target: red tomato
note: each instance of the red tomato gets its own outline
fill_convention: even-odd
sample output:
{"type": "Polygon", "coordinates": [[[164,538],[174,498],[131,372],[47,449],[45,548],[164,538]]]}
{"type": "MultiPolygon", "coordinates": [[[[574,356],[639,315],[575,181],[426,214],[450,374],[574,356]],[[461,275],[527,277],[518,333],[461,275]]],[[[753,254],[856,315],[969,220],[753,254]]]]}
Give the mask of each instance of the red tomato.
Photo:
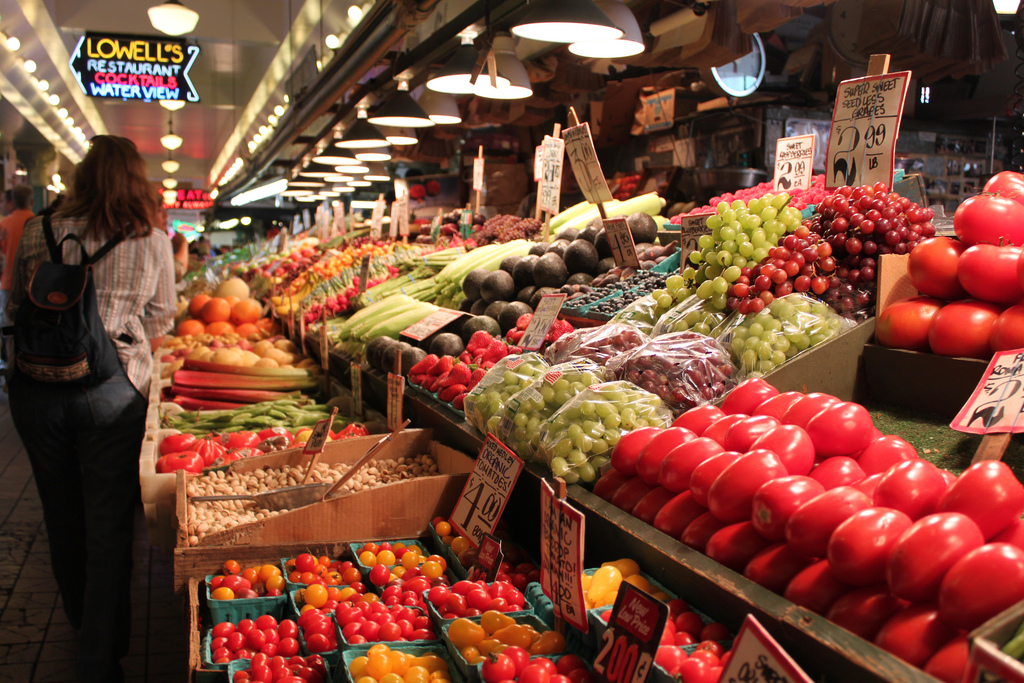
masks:
{"type": "Polygon", "coordinates": [[[691,491],[683,491],[667,502],[656,515],[653,522],[653,527],[677,540],[693,520],[705,513],[707,509],[696,502],[691,491]]]}
{"type": "Polygon", "coordinates": [[[622,436],[612,451],[611,460],[611,466],[627,475],[633,476],[637,475],[636,466],[643,448],[656,436],[663,430],[655,427],[645,427],[628,433],[622,436]]]}
{"type": "Polygon", "coordinates": [[[898,612],[883,625],[874,640],[875,644],[916,667],[921,667],[944,645],[956,635],[956,630],[942,621],[934,605],[930,604],[917,604],[908,607],[898,612]]]}
{"type": "Polygon", "coordinates": [[[219,458],[223,457],[226,453],[226,449],[217,441],[211,438],[203,438],[196,441],[191,448],[202,456],[205,466],[209,466],[219,458]]]}
{"type": "Polygon", "coordinates": [[[936,599],[943,578],[956,561],[984,543],[984,538],[978,526],[967,515],[946,512],[928,515],[916,521],[900,538],[892,548],[887,569],[887,582],[892,593],[898,597],[916,602],[928,602],[936,599]]]}
{"type": "Polygon", "coordinates": [[[777,543],[764,549],[750,560],[743,571],[744,576],[750,580],[774,592],[781,594],[793,578],[813,561],[795,552],[785,543],[777,543]]]}
{"type": "Polygon", "coordinates": [[[724,527],[713,534],[708,540],[704,552],[710,558],[737,572],[742,572],[753,557],[770,545],[770,541],[759,535],[750,522],[746,521],[724,527]]]}
{"type": "Polygon", "coordinates": [[[906,460],[913,460],[919,457],[913,446],[898,436],[886,435],[874,439],[869,444],[858,456],[857,461],[865,474],[869,476],[886,472],[891,466],[906,460]]]}
{"type": "Polygon", "coordinates": [[[671,646],[662,646],[657,649],[655,659],[655,663],[660,666],[671,675],[675,675],[679,670],[680,665],[688,658],[682,649],[673,645],[671,646]]]}
{"type": "Polygon", "coordinates": [[[1022,251],[1019,246],[1000,246],[989,244],[978,244],[967,249],[960,257],[958,265],[958,277],[965,290],[974,298],[994,303],[1007,305],[1019,302],[1024,295],[1017,273],[1017,267],[1022,251]]]}
{"type": "Polygon", "coordinates": [[[786,525],[785,533],[787,542],[795,551],[810,557],[824,557],[827,552],[828,541],[836,527],[857,512],[871,507],[871,501],[865,494],[849,486],[845,486],[829,490],[804,504],[792,514],[786,525]]]}
{"type": "Polygon", "coordinates": [[[638,477],[634,477],[620,486],[611,499],[611,504],[627,512],[631,511],[643,497],[647,495],[654,487],[650,486],[645,483],[638,477]]]}
{"type": "Polygon", "coordinates": [[[967,249],[967,245],[957,240],[942,236],[937,236],[922,241],[910,252],[907,269],[911,282],[918,291],[925,295],[948,301],[966,298],[967,294],[957,277],[957,263],[960,255],[967,249]]]}
{"type": "Polygon", "coordinates": [[[690,482],[690,489],[697,503],[704,506],[708,506],[708,494],[714,482],[724,470],[742,457],[739,453],[725,451],[706,460],[693,469],[690,482]]]}
{"type": "Polygon", "coordinates": [[[761,378],[752,378],[743,381],[727,394],[721,405],[722,410],[726,415],[737,414],[752,415],[754,410],[767,400],[780,394],[777,389],[761,378]]]}
{"type": "Polygon", "coordinates": [[[958,207],[954,216],[954,230],[961,241],[970,246],[978,243],[997,245],[1005,244],[1024,245],[1024,206],[1013,200],[995,196],[982,194],[970,197],[958,207]]]}
{"type": "Polygon", "coordinates": [[[840,402],[839,398],[823,393],[813,392],[805,395],[802,399],[795,401],[783,416],[783,423],[796,425],[806,429],[808,422],[817,414],[826,407],[840,402]]]}
{"type": "Polygon", "coordinates": [[[877,486],[883,475],[881,474],[874,474],[860,481],[853,485],[857,490],[859,490],[869,497],[873,499],[877,486]]]}
{"type": "Polygon", "coordinates": [[[710,538],[718,531],[728,525],[716,518],[708,511],[696,518],[686,529],[680,538],[681,542],[703,553],[710,538]]]}
{"type": "Polygon", "coordinates": [[[1024,488],[1007,465],[1000,460],[987,460],[972,465],[959,476],[938,502],[937,512],[960,512],[971,518],[980,528],[986,539],[990,539],[1019,519],[1024,510],[1024,488]]]}
{"type": "Polygon", "coordinates": [[[283,427],[272,427],[260,431],[257,435],[258,435],[260,442],[267,439],[275,437],[284,437],[288,444],[294,443],[294,437],[288,430],[283,427]]]}
{"type": "Polygon", "coordinates": [[[894,465],[882,475],[874,494],[874,503],[880,507],[896,509],[904,513],[914,520],[935,512],[940,498],[947,489],[947,485],[939,469],[925,460],[917,459],[904,461],[894,465]]]}
{"type": "Polygon", "coordinates": [[[1024,202],[1024,175],[1011,171],[1002,171],[991,177],[986,183],[983,189],[984,192],[997,194],[1002,197],[1016,201],[1020,203],[1024,202]]]}
{"type": "Polygon", "coordinates": [[[604,500],[609,502],[618,488],[632,477],[621,472],[613,468],[609,468],[594,485],[593,493],[604,500]]]}
{"type": "Polygon", "coordinates": [[[513,659],[501,653],[499,653],[492,657],[485,658],[481,666],[481,677],[485,683],[499,683],[505,680],[514,679],[516,674],[516,665],[513,659]]]}
{"type": "Polygon", "coordinates": [[[803,428],[790,424],[780,424],[763,433],[752,445],[751,449],[766,449],[775,453],[786,469],[789,475],[808,475],[814,465],[815,455],[814,447],[809,436],[803,428]]]}
{"type": "Polygon", "coordinates": [[[926,673],[945,683],[960,683],[963,679],[969,652],[968,638],[966,634],[956,636],[934,654],[927,662],[923,668],[926,673]]]}
{"type": "Polygon", "coordinates": [[[990,337],[993,326],[1003,309],[995,304],[969,299],[948,304],[935,314],[929,334],[929,344],[933,352],[939,355],[988,359],[992,356],[990,337]]]}
{"type": "Polygon", "coordinates": [[[641,451],[636,466],[637,475],[646,483],[653,486],[657,484],[663,461],[671,450],[697,437],[690,430],[677,427],[670,427],[661,431],[648,441],[641,451]]]}
{"type": "Polygon", "coordinates": [[[989,543],[974,550],[961,558],[950,568],[941,584],[939,592],[939,612],[944,621],[958,628],[972,630],[1002,611],[1024,599],[1024,550],[1005,543],[989,543]]]}
{"type": "Polygon", "coordinates": [[[731,414],[720,419],[705,429],[701,436],[707,438],[709,438],[724,446],[726,434],[731,427],[749,416],[745,414],[731,414]]]}
{"type": "Polygon", "coordinates": [[[181,469],[187,472],[198,474],[202,473],[204,462],[202,456],[193,451],[185,451],[177,453],[170,453],[159,458],[156,464],[156,471],[161,474],[172,473],[177,470],[181,469]]]}
{"type": "Polygon", "coordinates": [[[775,454],[767,450],[759,449],[742,456],[723,470],[711,485],[707,496],[708,508],[717,518],[727,522],[734,523],[751,519],[753,496],[762,485],[774,479],[787,476],[786,470],[775,454]]]}
{"type": "Polygon", "coordinates": [[[725,415],[720,408],[711,404],[692,408],[688,410],[681,415],[673,422],[672,427],[680,427],[688,429],[696,435],[701,437],[706,428],[725,415]]]}
{"type": "Polygon", "coordinates": [[[930,352],[929,335],[934,317],[945,304],[938,299],[924,296],[918,296],[898,301],[886,307],[876,320],[875,338],[878,344],[888,347],[923,352],[930,352]]]}
{"type": "Polygon", "coordinates": [[[825,615],[833,604],[842,596],[851,591],[852,587],[840,581],[831,570],[827,560],[821,560],[810,565],[795,576],[786,588],[784,597],[795,604],[818,614],[825,615]]]}
{"type": "Polygon", "coordinates": [[[848,402],[840,402],[824,408],[807,422],[806,430],[814,445],[817,460],[835,456],[852,455],[864,450],[871,441],[873,425],[870,415],[864,407],[856,403],[848,402]]]}
{"type": "Polygon", "coordinates": [[[195,436],[191,434],[172,434],[163,438],[159,446],[159,451],[162,456],[172,453],[177,453],[189,450],[196,440],[195,436]]]}
{"type": "Polygon", "coordinates": [[[227,450],[236,450],[249,448],[253,448],[263,440],[256,433],[248,431],[241,431],[223,435],[222,438],[223,444],[227,450]]]}
{"type": "Polygon", "coordinates": [[[842,486],[851,486],[864,479],[866,475],[855,459],[844,456],[837,456],[826,459],[813,469],[809,476],[822,484],[828,490],[842,486]]]}
{"type": "Polygon", "coordinates": [[[828,620],[869,641],[873,640],[883,625],[897,612],[906,607],[908,603],[891,595],[885,585],[857,589],[842,596],[835,601],[827,613],[828,620]]]}
{"type": "MultiPolygon", "coordinates": [[[[990,343],[993,351],[1005,351],[1024,347],[1024,303],[1006,309],[1001,313],[991,328],[990,343]]],[[[1020,262],[1024,264],[1024,254],[1020,262]]]]}
{"type": "Polygon", "coordinates": [[[743,419],[731,426],[726,433],[724,441],[724,449],[744,453],[751,449],[752,445],[761,435],[780,424],[778,419],[770,416],[751,416],[743,419]]]}
{"type": "Polygon", "coordinates": [[[806,476],[785,476],[766,483],[754,494],[752,502],[752,522],[759,533],[770,540],[777,541],[784,540],[786,524],[793,513],[805,503],[825,492],[824,487],[818,482],[806,476]]]}
{"type": "Polygon", "coordinates": [[[723,448],[717,441],[704,437],[700,437],[680,445],[668,452],[662,464],[658,479],[658,484],[673,492],[680,493],[689,489],[691,477],[694,469],[706,460],[723,452],[723,448]]]}
{"type": "Polygon", "coordinates": [[[786,411],[796,402],[805,396],[799,392],[792,391],[790,392],[784,392],[768,399],[758,406],[751,415],[767,415],[778,418],[781,421],[786,411]]]}
{"type": "Polygon", "coordinates": [[[910,517],[898,510],[876,507],[859,511],[837,526],[829,540],[827,548],[827,557],[834,573],[841,580],[854,586],[868,586],[885,582],[886,569],[892,548],[900,537],[914,522],[910,517]]]}
{"type": "Polygon", "coordinates": [[[1017,520],[989,540],[993,543],[1008,543],[1024,550],[1024,520],[1017,520]]]}
{"type": "Polygon", "coordinates": [[[656,517],[660,511],[676,494],[662,487],[657,486],[646,495],[632,508],[631,513],[633,516],[647,524],[652,525],[656,517]]]}

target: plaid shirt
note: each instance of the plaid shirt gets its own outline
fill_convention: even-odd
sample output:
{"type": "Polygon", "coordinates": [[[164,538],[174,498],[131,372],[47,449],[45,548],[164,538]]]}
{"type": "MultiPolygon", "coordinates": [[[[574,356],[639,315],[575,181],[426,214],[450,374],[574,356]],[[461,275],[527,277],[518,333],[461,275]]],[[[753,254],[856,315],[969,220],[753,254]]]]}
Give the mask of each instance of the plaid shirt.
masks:
{"type": "MultiPolygon", "coordinates": [[[[108,334],[114,342],[120,360],[130,380],[140,392],[145,392],[152,375],[152,352],[147,340],[161,337],[171,329],[176,309],[173,257],[170,239],[162,231],[154,230],[148,237],[125,239],[93,266],[98,309],[108,334]],[[135,342],[130,344],[117,338],[125,333],[135,342]]],[[[26,224],[17,252],[11,299],[7,311],[12,321],[18,305],[25,296],[26,288],[37,263],[50,258],[42,228],[42,219],[37,217],[26,224]]],[[[58,242],[68,233],[83,234],[86,223],[86,218],[69,218],[51,219],[55,237],[58,242]]],[[[64,263],[78,264],[82,254],[75,243],[65,244],[64,263]]],[[[107,240],[90,236],[83,239],[87,251],[91,254],[98,250],[107,240]]]]}

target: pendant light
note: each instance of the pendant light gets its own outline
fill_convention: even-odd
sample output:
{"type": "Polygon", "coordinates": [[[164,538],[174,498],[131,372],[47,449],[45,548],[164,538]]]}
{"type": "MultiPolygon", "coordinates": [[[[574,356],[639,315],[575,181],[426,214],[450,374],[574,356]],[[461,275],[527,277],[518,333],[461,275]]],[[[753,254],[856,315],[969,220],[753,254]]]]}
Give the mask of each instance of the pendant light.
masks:
{"type": "Polygon", "coordinates": [[[348,193],[354,193],[356,190],[356,188],[348,186],[337,186],[333,189],[338,192],[343,194],[348,193]]]}
{"type": "Polygon", "coordinates": [[[279,194],[283,197],[297,197],[310,195],[314,194],[313,190],[307,189],[287,189],[279,194]]]}
{"type": "Polygon", "coordinates": [[[380,108],[378,112],[368,118],[369,124],[396,127],[424,128],[436,125],[428,116],[421,106],[410,96],[407,78],[400,78],[398,83],[397,92],[380,108]]]}
{"type": "Polygon", "coordinates": [[[462,119],[457,103],[451,94],[425,89],[417,102],[424,110],[432,121],[438,125],[452,125],[461,123],[462,119]]]}
{"type": "Polygon", "coordinates": [[[472,83],[472,75],[475,70],[479,54],[473,44],[474,35],[464,33],[460,35],[462,41],[460,46],[444,66],[430,79],[426,83],[426,88],[433,91],[452,94],[472,94],[474,90],[472,83]]]}
{"type": "Polygon", "coordinates": [[[641,31],[635,16],[622,0],[597,0],[598,7],[607,14],[614,24],[623,30],[624,34],[621,38],[610,40],[575,42],[569,46],[569,51],[573,54],[584,57],[593,58],[606,58],[613,59],[631,56],[642,53],[645,48],[641,31]]]}
{"type": "Polygon", "coordinates": [[[185,106],[185,102],[181,100],[159,100],[161,106],[166,109],[170,111],[175,111],[179,110],[185,106]]]}
{"type": "Polygon", "coordinates": [[[389,143],[394,146],[406,146],[418,144],[418,138],[414,129],[408,128],[403,128],[393,129],[386,129],[382,131],[389,143]]]}
{"type": "Polygon", "coordinates": [[[324,182],[329,183],[344,183],[354,179],[353,176],[338,174],[333,174],[335,175],[330,175],[323,178],[324,182]]]}
{"type": "Polygon", "coordinates": [[[545,42],[570,43],[618,39],[624,34],[623,30],[615,26],[606,14],[600,10],[593,0],[533,0],[528,6],[525,17],[510,30],[518,37],[545,42]]]}
{"type": "Polygon", "coordinates": [[[364,180],[352,180],[354,181],[349,181],[348,185],[355,188],[364,187],[368,187],[372,185],[372,182],[364,180]]]}
{"type": "Polygon", "coordinates": [[[338,155],[329,151],[330,149],[324,151],[324,152],[313,157],[311,161],[331,166],[335,166],[345,164],[354,164],[357,160],[353,157],[338,155]]]}
{"type": "Polygon", "coordinates": [[[183,143],[183,138],[180,136],[173,133],[172,117],[169,112],[168,122],[169,132],[160,138],[161,145],[168,150],[174,150],[179,148],[183,143]]]}
{"type": "Polygon", "coordinates": [[[303,178],[301,179],[293,180],[289,182],[288,187],[289,189],[300,188],[318,188],[323,187],[327,184],[322,181],[309,178],[303,178]]]}
{"type": "Polygon", "coordinates": [[[487,64],[474,81],[474,93],[478,96],[491,99],[521,99],[531,96],[533,92],[526,69],[516,55],[514,41],[509,34],[496,34],[492,47],[497,74],[496,85],[492,81],[487,64]]]}
{"type": "Polygon", "coordinates": [[[365,165],[360,165],[343,165],[335,167],[335,171],[342,174],[364,174],[370,169],[365,165]]]}
{"type": "Polygon", "coordinates": [[[162,162],[161,166],[164,171],[170,175],[172,175],[178,171],[180,167],[180,163],[172,158],[171,150],[168,150],[168,159],[162,162]]]}
{"type": "Polygon", "coordinates": [[[194,30],[199,18],[198,12],[184,6],[177,0],[168,0],[162,4],[150,7],[147,12],[152,26],[157,30],[163,33],[176,36],[186,34],[194,30]]]}
{"type": "Polygon", "coordinates": [[[375,128],[367,119],[365,106],[360,106],[358,110],[357,119],[349,128],[341,139],[335,143],[335,147],[346,149],[361,149],[387,146],[391,144],[380,131],[375,128]]]}
{"type": "Polygon", "coordinates": [[[378,162],[391,160],[392,156],[387,150],[386,148],[376,148],[357,152],[355,156],[360,162],[378,162]]]}
{"type": "Polygon", "coordinates": [[[391,175],[388,173],[383,164],[377,163],[369,164],[369,171],[364,176],[364,180],[375,182],[387,182],[391,180],[391,175]]]}
{"type": "Polygon", "coordinates": [[[177,180],[171,177],[169,177],[162,180],[162,184],[166,189],[171,190],[176,189],[178,182],[177,180]]]}
{"type": "Polygon", "coordinates": [[[336,172],[334,167],[314,162],[309,164],[299,171],[298,177],[315,178],[323,178],[327,176],[334,175],[336,172]]]}

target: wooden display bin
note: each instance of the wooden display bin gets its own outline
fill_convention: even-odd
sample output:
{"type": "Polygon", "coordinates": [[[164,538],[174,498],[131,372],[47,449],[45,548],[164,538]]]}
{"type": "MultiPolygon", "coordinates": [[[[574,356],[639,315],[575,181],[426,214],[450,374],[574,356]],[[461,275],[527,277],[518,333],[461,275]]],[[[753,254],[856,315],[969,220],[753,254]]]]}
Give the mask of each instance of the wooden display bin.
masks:
{"type": "MultiPolygon", "coordinates": [[[[176,477],[176,509],[177,531],[174,558],[176,590],[183,590],[188,579],[202,577],[215,571],[226,559],[233,558],[243,562],[264,558],[279,558],[310,549],[315,542],[323,546],[344,542],[388,538],[414,538],[425,535],[433,517],[450,513],[473,466],[473,460],[464,454],[432,440],[433,430],[416,429],[396,434],[392,443],[379,453],[381,459],[430,453],[438,463],[440,475],[412,479],[342,496],[279,514],[275,517],[205,537],[197,546],[188,546],[186,531],[187,508],[185,486],[188,475],[181,471],[176,477]]],[[[320,462],[331,464],[357,461],[380,436],[372,436],[327,443],[320,462]]],[[[233,462],[229,469],[244,472],[266,467],[301,465],[308,461],[298,449],[233,462]]]]}
{"type": "Polygon", "coordinates": [[[1015,635],[1024,617],[1024,601],[1009,608],[973,631],[969,635],[971,649],[963,683],[1021,683],[1024,679],[1024,664],[1000,650],[1015,635]]]}

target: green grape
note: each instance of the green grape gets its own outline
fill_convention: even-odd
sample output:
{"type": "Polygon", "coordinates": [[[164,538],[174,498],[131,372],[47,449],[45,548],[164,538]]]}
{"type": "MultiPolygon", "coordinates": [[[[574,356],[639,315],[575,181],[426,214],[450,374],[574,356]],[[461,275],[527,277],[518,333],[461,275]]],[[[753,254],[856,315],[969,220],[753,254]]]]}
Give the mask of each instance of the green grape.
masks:
{"type": "Polygon", "coordinates": [[[748,262],[747,258],[741,255],[734,256],[732,261],[732,265],[742,269],[742,268],[747,266],[748,262]]]}
{"type": "Polygon", "coordinates": [[[693,326],[692,329],[695,333],[706,335],[704,336],[709,336],[711,332],[711,327],[705,322],[700,322],[693,326]]]}
{"type": "Polygon", "coordinates": [[[727,292],[729,288],[729,283],[725,277],[720,276],[711,281],[714,293],[721,293],[723,294],[727,292]]]}
{"type": "Polygon", "coordinates": [[[569,454],[567,459],[570,464],[575,465],[579,465],[587,461],[586,455],[581,450],[577,449],[573,449],[569,454]]]}
{"type": "Polygon", "coordinates": [[[746,203],[741,199],[735,199],[731,204],[731,208],[735,210],[735,209],[746,208],[746,203]]]}
{"type": "Polygon", "coordinates": [[[770,206],[759,213],[760,217],[762,221],[766,223],[775,219],[778,215],[778,211],[774,206],[770,206]]]}
{"type": "Polygon", "coordinates": [[[753,253],[750,258],[750,260],[756,262],[754,263],[759,263],[764,260],[767,256],[768,250],[763,247],[759,247],[754,249],[753,253]]]}
{"type": "Polygon", "coordinates": [[[754,368],[758,360],[757,354],[755,350],[750,348],[745,349],[740,356],[741,367],[748,372],[754,368]]]}
{"type": "Polygon", "coordinates": [[[659,307],[670,308],[673,304],[674,300],[672,296],[666,292],[659,295],[654,296],[655,301],[659,307]]]}
{"type": "Polygon", "coordinates": [[[724,249],[717,253],[717,265],[723,268],[731,266],[733,260],[733,256],[731,251],[724,249]]]}
{"type": "Polygon", "coordinates": [[[565,478],[569,470],[569,465],[565,458],[561,457],[553,457],[550,464],[553,476],[565,478]]]}
{"type": "Polygon", "coordinates": [[[562,476],[563,480],[568,484],[574,484],[581,480],[577,470],[570,469],[562,476]]]}
{"type": "Polygon", "coordinates": [[[591,458],[590,463],[595,469],[599,469],[609,464],[610,462],[610,457],[602,455],[597,455],[591,458]]]}
{"type": "MultiPolygon", "coordinates": [[[[618,414],[612,413],[604,418],[603,421],[604,426],[609,430],[613,430],[617,428],[621,423],[621,419],[618,414]]],[[[607,432],[611,434],[611,431],[607,432]]]]}
{"type": "Polygon", "coordinates": [[[666,279],[666,287],[671,291],[676,291],[685,287],[685,278],[677,274],[673,274],[666,279]]]}
{"type": "Polygon", "coordinates": [[[762,221],[759,215],[752,213],[744,218],[743,224],[744,228],[748,231],[752,231],[758,228],[762,223],[762,221]]]}
{"type": "Polygon", "coordinates": [[[697,265],[701,263],[703,259],[702,254],[697,251],[692,251],[688,257],[691,263],[697,265]]]}
{"type": "Polygon", "coordinates": [[[711,231],[710,236],[712,239],[712,243],[715,243],[721,241],[721,229],[715,229],[711,231]]]}
{"type": "Polygon", "coordinates": [[[711,249],[714,245],[714,238],[710,235],[701,235],[698,239],[698,246],[702,249],[711,249]]]}
{"type": "Polygon", "coordinates": [[[729,204],[724,201],[720,201],[716,206],[716,211],[720,214],[729,209],[729,204]]]}
{"type": "Polygon", "coordinates": [[[560,439],[555,445],[552,451],[554,456],[563,458],[569,455],[569,454],[572,449],[572,443],[570,440],[560,439]]]}
{"type": "Polygon", "coordinates": [[[723,241],[734,240],[736,236],[736,231],[731,225],[722,227],[720,233],[720,237],[723,241]]]}
{"type": "Polygon", "coordinates": [[[695,269],[688,266],[683,271],[682,276],[684,280],[691,282],[696,278],[697,273],[695,269]]]}
{"type": "Polygon", "coordinates": [[[787,193],[781,193],[772,199],[771,203],[773,208],[777,209],[777,210],[788,204],[790,197],[787,193]]]}
{"type": "Polygon", "coordinates": [[[770,360],[761,360],[757,362],[756,368],[757,372],[761,374],[765,374],[769,372],[775,368],[775,364],[770,360]]]}
{"type": "Polygon", "coordinates": [[[761,323],[757,322],[753,322],[747,326],[747,332],[749,336],[758,338],[762,335],[764,331],[764,327],[761,323]]]}
{"type": "Polygon", "coordinates": [[[774,351],[771,361],[776,365],[780,365],[784,363],[788,358],[787,354],[782,351],[774,351]]]}
{"type": "Polygon", "coordinates": [[[726,310],[728,299],[726,292],[715,292],[710,299],[712,305],[717,309],[721,311],[726,310]]]}
{"type": "Polygon", "coordinates": [[[733,210],[727,210],[721,214],[721,218],[724,223],[731,223],[737,219],[736,212],[733,210]]]}
{"type": "Polygon", "coordinates": [[[718,259],[719,252],[713,251],[709,251],[704,254],[704,262],[710,266],[719,266],[718,259]]]}
{"type": "Polygon", "coordinates": [[[770,231],[775,237],[775,243],[777,244],[779,237],[785,234],[786,230],[786,226],[781,221],[775,220],[765,222],[765,227],[766,231],[770,231]]]}
{"type": "Polygon", "coordinates": [[[755,249],[763,247],[767,242],[767,234],[764,228],[758,228],[751,233],[750,238],[750,242],[755,248],[755,249]]]}
{"type": "Polygon", "coordinates": [[[585,483],[590,484],[594,482],[597,478],[597,472],[594,467],[589,462],[581,465],[577,468],[577,472],[580,480],[581,480],[585,483]]]}
{"type": "Polygon", "coordinates": [[[623,422],[627,424],[631,423],[635,420],[636,416],[636,412],[633,408],[627,407],[620,410],[620,416],[623,422]]]}
{"type": "Polygon", "coordinates": [[[713,289],[712,281],[706,280],[697,287],[696,294],[699,299],[709,299],[714,292],[713,289]]]}
{"type": "Polygon", "coordinates": [[[706,223],[709,229],[713,230],[721,227],[723,223],[722,217],[719,215],[712,215],[708,217],[708,218],[706,223]]]}
{"type": "Polygon", "coordinates": [[[713,279],[719,276],[723,270],[720,266],[714,265],[709,265],[705,271],[705,277],[708,279],[713,279]]]}
{"type": "Polygon", "coordinates": [[[737,250],[740,255],[745,258],[749,259],[753,254],[754,250],[754,246],[751,241],[746,241],[738,244],[737,250]]]}

